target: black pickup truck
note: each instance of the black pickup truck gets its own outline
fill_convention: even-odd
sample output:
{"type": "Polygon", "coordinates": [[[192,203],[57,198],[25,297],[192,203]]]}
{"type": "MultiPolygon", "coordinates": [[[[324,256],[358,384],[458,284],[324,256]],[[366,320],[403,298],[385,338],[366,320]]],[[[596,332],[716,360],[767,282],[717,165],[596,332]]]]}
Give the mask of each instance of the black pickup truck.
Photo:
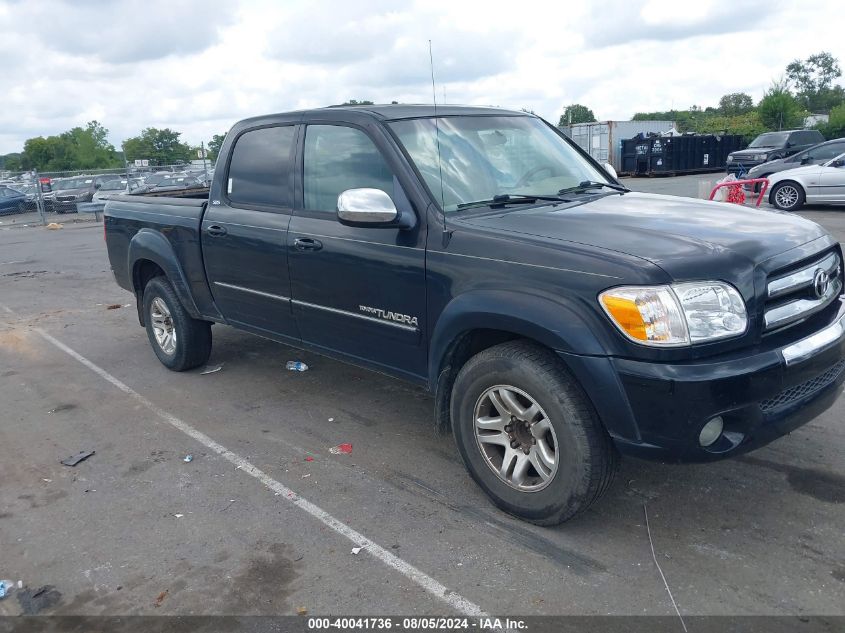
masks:
{"type": "Polygon", "coordinates": [[[490,108],[392,105],[327,108],[254,118],[237,123],[225,138],[208,198],[122,196],[107,202],[104,233],[116,282],[136,295],[139,318],[160,361],[174,371],[188,370],[206,363],[212,346],[211,325],[224,324],[412,381],[433,391],[436,426],[452,430],[468,472],[501,509],[539,524],[558,524],[591,505],[609,486],[620,453],[670,461],[703,461],[739,455],[787,433],[831,407],[845,378],[845,313],[842,302],[841,246],[820,226],[798,216],[719,203],[630,192],[618,183],[610,167],[600,165],[550,125],[533,115],[490,108]]]}

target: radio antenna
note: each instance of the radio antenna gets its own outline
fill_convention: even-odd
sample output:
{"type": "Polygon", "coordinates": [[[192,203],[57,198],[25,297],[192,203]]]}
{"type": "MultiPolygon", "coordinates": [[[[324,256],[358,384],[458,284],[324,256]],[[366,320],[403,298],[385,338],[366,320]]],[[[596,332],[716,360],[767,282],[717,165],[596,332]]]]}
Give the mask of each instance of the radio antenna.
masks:
{"type": "Polygon", "coordinates": [[[433,60],[432,45],[431,39],[428,39],[430,63],[431,77],[435,126],[439,176],[440,180],[440,190],[441,208],[443,211],[443,241],[445,246],[449,236],[446,224],[446,218],[445,201],[442,168],[442,162],[439,135],[439,123],[437,115],[437,108],[436,89],[433,60]]]}

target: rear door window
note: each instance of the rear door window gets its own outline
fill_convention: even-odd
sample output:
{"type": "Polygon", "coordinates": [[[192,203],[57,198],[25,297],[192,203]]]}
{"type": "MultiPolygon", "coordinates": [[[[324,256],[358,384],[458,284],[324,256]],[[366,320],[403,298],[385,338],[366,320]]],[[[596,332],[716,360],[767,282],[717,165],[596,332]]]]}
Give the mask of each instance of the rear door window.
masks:
{"type": "Polygon", "coordinates": [[[232,206],[254,207],[268,210],[291,207],[290,177],[295,135],[295,126],[275,126],[255,129],[245,132],[238,137],[232,151],[227,180],[227,196],[232,206]]]}

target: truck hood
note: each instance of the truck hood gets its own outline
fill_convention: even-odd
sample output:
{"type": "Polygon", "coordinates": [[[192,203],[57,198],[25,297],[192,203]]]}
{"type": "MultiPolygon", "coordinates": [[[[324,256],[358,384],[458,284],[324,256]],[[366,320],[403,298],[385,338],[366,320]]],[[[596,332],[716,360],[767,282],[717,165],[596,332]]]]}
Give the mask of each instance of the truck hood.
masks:
{"type": "Polygon", "coordinates": [[[761,147],[756,148],[749,148],[742,150],[738,150],[730,153],[729,156],[733,157],[735,161],[736,160],[742,158],[746,158],[753,155],[758,154],[767,154],[771,153],[778,148],[772,147],[761,147]]]}
{"type": "Polygon", "coordinates": [[[688,198],[631,192],[623,195],[606,195],[575,207],[545,206],[465,219],[466,223],[503,232],[521,233],[547,239],[577,243],[638,257],[659,266],[676,279],[695,278],[703,269],[715,272],[720,269],[737,270],[737,265],[758,264],[774,256],[826,235],[825,230],[815,223],[795,215],[688,198]]]}

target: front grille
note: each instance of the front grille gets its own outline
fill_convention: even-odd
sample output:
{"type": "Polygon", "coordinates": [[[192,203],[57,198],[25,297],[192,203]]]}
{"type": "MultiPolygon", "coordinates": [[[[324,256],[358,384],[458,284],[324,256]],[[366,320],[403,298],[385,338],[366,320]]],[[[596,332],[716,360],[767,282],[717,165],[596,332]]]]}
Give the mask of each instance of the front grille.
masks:
{"type": "Polygon", "coordinates": [[[831,250],[813,261],[786,272],[778,272],[770,276],[766,288],[766,300],[764,310],[764,330],[768,332],[799,323],[828,306],[842,293],[841,259],[837,250],[831,250]]]}
{"type": "Polygon", "coordinates": [[[839,362],[822,374],[799,385],[790,388],[783,391],[772,398],[764,400],[760,402],[760,407],[763,413],[768,414],[788,406],[794,402],[806,399],[807,398],[835,382],[845,370],[845,360],[839,362]]]}

